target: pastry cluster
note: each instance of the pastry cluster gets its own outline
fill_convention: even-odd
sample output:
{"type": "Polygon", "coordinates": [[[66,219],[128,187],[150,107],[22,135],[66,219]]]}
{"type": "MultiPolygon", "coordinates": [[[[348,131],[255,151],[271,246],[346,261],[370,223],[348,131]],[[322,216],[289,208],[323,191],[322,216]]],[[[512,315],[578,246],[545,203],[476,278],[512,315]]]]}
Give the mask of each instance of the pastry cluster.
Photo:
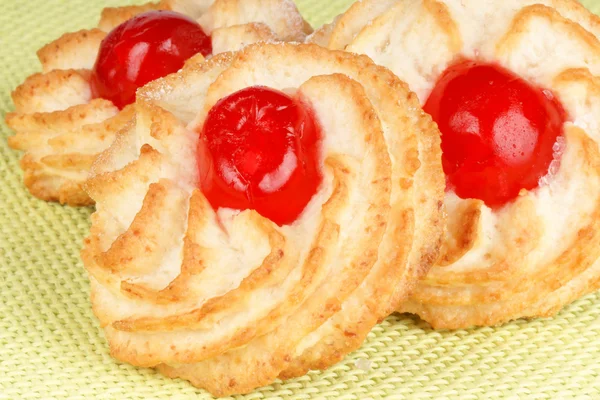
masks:
{"type": "Polygon", "coordinates": [[[141,6],[105,9],[98,28],[65,35],[38,51],[44,72],[30,77],[12,93],[16,111],[6,117],[15,134],[8,144],[24,151],[25,186],[38,198],[74,205],[97,206],[81,255],[91,283],[91,304],[107,337],[112,357],[138,366],[155,367],[167,376],[184,378],[218,396],[250,392],[256,388],[333,365],[360,346],[374,325],[394,311],[415,313],[438,329],[497,325],[514,319],[554,315],[563,307],[600,286],[600,20],[574,0],[361,0],[314,34],[290,0],[167,0],[141,6]]]}

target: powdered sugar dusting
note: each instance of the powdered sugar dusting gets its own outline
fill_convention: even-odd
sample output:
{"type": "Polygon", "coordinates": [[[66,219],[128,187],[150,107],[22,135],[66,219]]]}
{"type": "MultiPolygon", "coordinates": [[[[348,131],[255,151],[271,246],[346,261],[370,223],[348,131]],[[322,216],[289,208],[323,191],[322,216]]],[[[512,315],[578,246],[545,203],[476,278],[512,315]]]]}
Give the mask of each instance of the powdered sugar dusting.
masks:
{"type": "Polygon", "coordinates": [[[566,141],[564,136],[558,136],[557,140],[553,146],[553,160],[550,164],[549,168],[548,173],[539,180],[539,186],[541,187],[549,185],[554,176],[558,173],[561,163],[560,161],[564,152],[566,148],[566,141]]]}

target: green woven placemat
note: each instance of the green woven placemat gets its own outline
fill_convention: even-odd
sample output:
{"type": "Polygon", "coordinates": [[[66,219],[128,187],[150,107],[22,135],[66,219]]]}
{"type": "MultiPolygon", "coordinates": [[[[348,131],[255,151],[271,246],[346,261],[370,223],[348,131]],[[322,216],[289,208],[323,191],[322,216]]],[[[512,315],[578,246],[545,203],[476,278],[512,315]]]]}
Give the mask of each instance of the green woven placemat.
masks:
{"type": "MultiPolygon", "coordinates": [[[[89,287],[79,256],[80,244],[89,226],[90,209],[75,209],[35,200],[22,187],[17,154],[6,146],[7,126],[0,122],[0,399],[211,399],[210,395],[180,380],[169,380],[149,369],[140,369],[114,361],[109,356],[105,340],[89,306],[89,287]]],[[[268,387],[240,399],[464,399],[493,398],[568,399],[600,399],[600,293],[585,297],[565,309],[555,319],[513,322],[503,327],[453,331],[433,331],[425,324],[410,316],[392,316],[374,329],[361,349],[330,370],[268,387]]],[[[11,110],[10,91],[28,75],[39,69],[34,50],[62,33],[94,25],[103,6],[126,4],[127,0],[92,1],[84,0],[0,0],[0,107],[2,115],[11,110]]],[[[327,21],[350,4],[352,0],[298,0],[299,8],[315,27],[327,21]]],[[[589,0],[586,5],[600,12],[600,2],[589,0]]]]}

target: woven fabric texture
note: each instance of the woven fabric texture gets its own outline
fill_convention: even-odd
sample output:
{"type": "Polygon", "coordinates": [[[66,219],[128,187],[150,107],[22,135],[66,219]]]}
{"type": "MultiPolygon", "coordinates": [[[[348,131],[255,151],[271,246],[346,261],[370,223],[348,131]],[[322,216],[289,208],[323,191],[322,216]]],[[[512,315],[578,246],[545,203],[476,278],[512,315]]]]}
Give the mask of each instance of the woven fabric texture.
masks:
{"type": "MultiPolygon", "coordinates": [[[[89,227],[90,209],[78,209],[42,202],[31,197],[22,185],[17,153],[7,147],[6,138],[10,133],[3,121],[4,114],[12,110],[10,92],[28,75],[40,69],[34,51],[62,33],[95,25],[102,7],[129,4],[129,0],[0,0],[0,163],[0,399],[211,399],[210,395],[180,380],[170,380],[149,369],[139,369],[110,359],[102,332],[90,309],[88,281],[79,257],[80,244],[89,227]]],[[[267,387],[239,399],[473,399],[485,398],[578,399],[600,399],[600,296],[599,292],[579,300],[551,320],[515,321],[502,327],[452,331],[435,331],[412,316],[392,316],[374,329],[361,349],[330,370],[267,387]]],[[[314,26],[327,22],[350,4],[352,0],[298,0],[298,7],[314,26]]],[[[600,1],[588,1],[584,5],[600,12],[600,1]]]]}

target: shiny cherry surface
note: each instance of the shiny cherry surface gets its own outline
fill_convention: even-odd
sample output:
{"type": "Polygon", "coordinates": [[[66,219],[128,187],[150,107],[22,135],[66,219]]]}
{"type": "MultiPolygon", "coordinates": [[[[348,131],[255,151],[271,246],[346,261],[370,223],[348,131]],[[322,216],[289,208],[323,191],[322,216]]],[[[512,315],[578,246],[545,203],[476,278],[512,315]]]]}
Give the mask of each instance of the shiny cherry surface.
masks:
{"type": "Polygon", "coordinates": [[[297,219],[318,189],[322,181],[319,165],[319,151],[320,129],[308,105],[282,92],[265,87],[255,86],[238,91],[220,100],[209,112],[201,132],[198,153],[201,189],[214,208],[253,209],[279,225],[291,224],[297,219]]]}
{"type": "Polygon", "coordinates": [[[459,197],[482,199],[489,207],[499,207],[516,198],[521,189],[531,190],[538,187],[540,178],[546,175],[554,158],[553,147],[563,132],[566,115],[562,106],[550,91],[538,88],[501,66],[466,60],[449,67],[437,82],[424,107],[437,123],[442,134],[443,167],[447,177],[448,189],[454,190],[459,197]]]}
{"type": "Polygon", "coordinates": [[[150,11],[136,16],[113,29],[102,42],[92,74],[91,84],[94,97],[104,98],[113,102],[117,107],[121,108],[135,101],[136,90],[149,82],[177,71],[183,67],[185,61],[199,52],[206,56],[212,52],[211,39],[194,20],[184,15],[169,11],[150,11]]]}

